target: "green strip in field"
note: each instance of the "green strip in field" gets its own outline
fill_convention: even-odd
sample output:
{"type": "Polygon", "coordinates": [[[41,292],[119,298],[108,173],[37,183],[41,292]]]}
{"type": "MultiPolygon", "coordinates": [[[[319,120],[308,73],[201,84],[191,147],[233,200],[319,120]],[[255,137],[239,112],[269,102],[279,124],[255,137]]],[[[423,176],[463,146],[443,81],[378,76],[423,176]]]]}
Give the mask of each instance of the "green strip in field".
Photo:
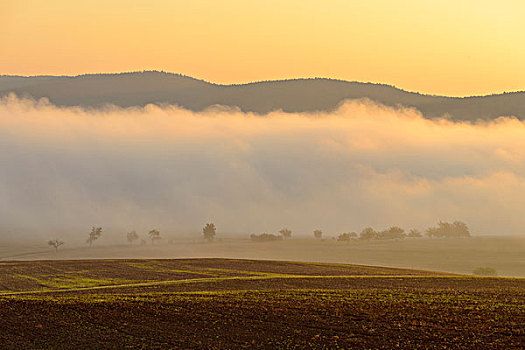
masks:
{"type": "Polygon", "coordinates": [[[390,276],[382,275],[338,276],[321,276],[299,275],[275,274],[265,274],[257,276],[242,276],[224,277],[198,278],[177,280],[157,281],[129,283],[116,283],[104,285],[98,285],[55,289],[47,288],[47,289],[23,291],[1,292],[0,296],[31,294],[94,291],[121,289],[140,289],[152,287],[158,287],[207,284],[210,285],[218,285],[230,282],[278,281],[277,286],[269,285],[267,287],[278,288],[287,288],[286,282],[290,282],[293,286],[297,281],[301,281],[315,285],[316,281],[322,281],[327,283],[326,287],[330,287],[330,282],[339,283],[346,283],[346,287],[349,288],[353,286],[352,282],[356,282],[360,280],[368,280],[369,284],[374,282],[393,285],[394,282],[396,286],[408,285],[410,281],[422,282],[432,282],[438,287],[442,285],[446,286],[455,283],[475,282],[497,280],[510,283],[515,281],[522,285],[525,279],[493,278],[474,277],[464,276],[426,276],[410,275],[406,276],[394,275],[390,276]]]}

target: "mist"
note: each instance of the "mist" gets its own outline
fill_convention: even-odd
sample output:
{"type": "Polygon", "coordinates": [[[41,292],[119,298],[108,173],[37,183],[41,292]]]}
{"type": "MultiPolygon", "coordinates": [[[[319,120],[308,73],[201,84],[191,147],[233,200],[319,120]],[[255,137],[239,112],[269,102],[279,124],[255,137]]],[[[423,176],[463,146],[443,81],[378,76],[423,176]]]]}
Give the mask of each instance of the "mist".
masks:
{"type": "Polygon", "coordinates": [[[94,225],[120,230],[157,228],[180,234],[197,231],[207,222],[214,222],[220,232],[243,235],[276,231],[287,226],[297,235],[311,235],[312,230],[320,228],[328,235],[359,230],[368,225],[380,229],[393,225],[422,230],[440,220],[462,220],[468,224],[473,235],[524,235],[525,217],[522,213],[525,203],[525,123],[512,118],[499,118],[493,121],[473,123],[426,119],[415,109],[385,107],[366,100],[344,102],[334,112],[312,113],[286,113],[277,111],[262,116],[219,106],[200,112],[193,112],[174,106],[148,106],[141,108],[108,107],[95,109],[57,107],[44,100],[25,100],[11,95],[0,100],[0,238],[26,237],[30,232],[60,230],[82,229],[87,232],[94,225]]]}

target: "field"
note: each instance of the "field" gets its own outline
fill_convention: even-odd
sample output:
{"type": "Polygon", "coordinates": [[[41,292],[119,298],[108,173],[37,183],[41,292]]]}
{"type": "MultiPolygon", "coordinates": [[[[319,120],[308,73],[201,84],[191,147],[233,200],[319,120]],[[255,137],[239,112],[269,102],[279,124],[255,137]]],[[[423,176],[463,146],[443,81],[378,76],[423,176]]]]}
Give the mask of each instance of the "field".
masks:
{"type": "Polygon", "coordinates": [[[519,349],[525,347],[525,280],[518,278],[484,278],[416,270],[354,265],[225,259],[125,260],[10,261],[0,262],[0,347],[9,349],[28,348],[170,348],[235,349],[239,348],[286,349],[387,348],[486,348],[519,349]]]}
{"type": "MultiPolygon", "coordinates": [[[[240,236],[219,234],[217,240],[211,244],[205,243],[197,232],[193,237],[179,238],[176,233],[162,232],[164,239],[152,246],[149,242],[146,246],[125,244],[125,236],[120,232],[108,232],[90,248],[85,243],[85,239],[63,239],[66,243],[56,254],[53,248],[47,247],[47,236],[32,244],[18,245],[11,242],[0,242],[0,260],[101,259],[195,258],[200,257],[305,261],[383,266],[438,271],[465,274],[472,274],[473,270],[479,267],[490,267],[495,269],[499,276],[518,277],[525,277],[525,237],[490,237],[478,236],[467,239],[408,239],[397,241],[364,241],[338,242],[329,237],[324,241],[298,237],[290,240],[275,242],[253,242],[240,236]]],[[[84,238],[83,233],[78,233],[78,238],[84,238]]],[[[68,233],[66,237],[74,236],[68,233]]]]}

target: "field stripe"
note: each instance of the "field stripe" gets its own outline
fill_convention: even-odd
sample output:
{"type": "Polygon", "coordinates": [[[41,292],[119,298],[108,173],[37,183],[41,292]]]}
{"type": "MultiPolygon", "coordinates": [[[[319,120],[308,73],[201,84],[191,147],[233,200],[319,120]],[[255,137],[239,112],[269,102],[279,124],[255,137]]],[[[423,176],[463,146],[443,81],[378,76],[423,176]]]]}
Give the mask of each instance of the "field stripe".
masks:
{"type": "MultiPolygon", "coordinates": [[[[269,275],[251,276],[236,276],[230,277],[208,278],[185,279],[173,280],[118,284],[60,289],[39,290],[25,291],[0,292],[0,296],[6,296],[34,294],[61,293],[111,289],[147,287],[182,284],[192,284],[229,281],[251,281],[260,280],[283,279],[387,279],[391,280],[402,279],[438,279],[459,280],[482,279],[487,277],[467,276],[455,276],[445,275],[441,276],[437,275],[430,276],[416,275],[364,275],[344,276],[338,275],[334,276],[328,275],[327,276],[293,275],[267,274],[269,275]]],[[[524,278],[512,278],[496,277],[497,279],[512,280],[525,280],[524,278]]]]}

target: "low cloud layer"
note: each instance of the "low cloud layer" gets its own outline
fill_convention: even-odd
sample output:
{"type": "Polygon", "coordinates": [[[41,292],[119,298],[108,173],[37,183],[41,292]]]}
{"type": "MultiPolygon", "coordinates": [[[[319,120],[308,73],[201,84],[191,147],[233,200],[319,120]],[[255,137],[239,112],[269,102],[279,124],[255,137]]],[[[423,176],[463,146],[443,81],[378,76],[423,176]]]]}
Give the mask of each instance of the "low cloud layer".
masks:
{"type": "Polygon", "coordinates": [[[521,213],[525,205],[525,123],[507,118],[475,124],[423,119],[416,110],[388,108],[365,101],[348,102],[332,113],[302,114],[273,113],[260,116],[217,107],[198,114],[172,106],[129,109],[86,110],[74,108],[57,108],[43,101],[20,100],[11,96],[0,100],[0,235],[34,229],[53,230],[88,227],[95,225],[126,230],[156,228],[181,233],[199,230],[204,223],[213,221],[222,232],[250,233],[273,232],[285,226],[300,234],[310,234],[313,229],[319,228],[329,235],[351,230],[359,231],[368,224],[379,229],[392,225],[423,229],[441,220],[464,220],[475,234],[524,234],[525,216],[521,213]]]}

